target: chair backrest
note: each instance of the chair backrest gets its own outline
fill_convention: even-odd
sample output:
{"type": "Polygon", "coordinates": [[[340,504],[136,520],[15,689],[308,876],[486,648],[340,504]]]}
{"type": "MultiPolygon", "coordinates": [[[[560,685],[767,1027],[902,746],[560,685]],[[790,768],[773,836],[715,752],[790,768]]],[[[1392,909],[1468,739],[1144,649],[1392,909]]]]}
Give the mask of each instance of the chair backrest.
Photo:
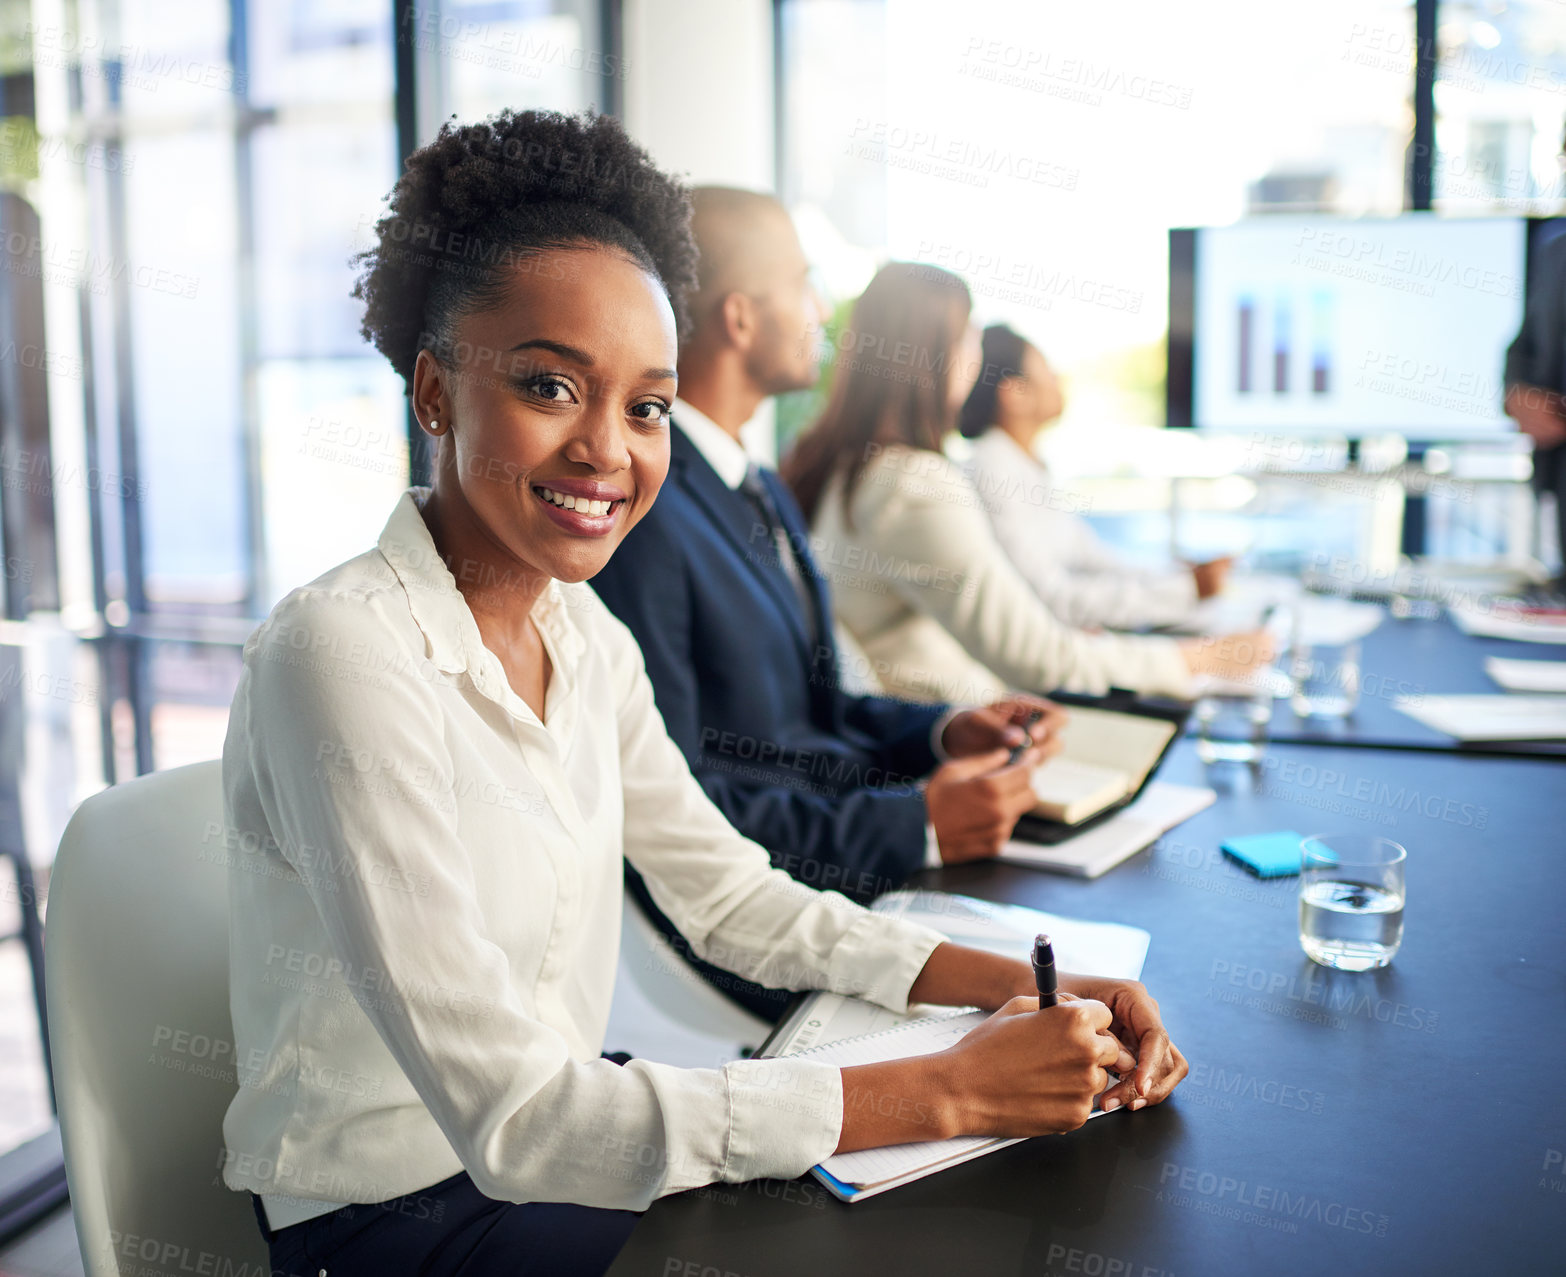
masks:
{"type": "Polygon", "coordinates": [[[271,1269],[249,1197],[222,1184],[222,1118],[237,1088],[228,983],[228,894],[220,763],[213,760],[146,776],[105,790],[82,803],[63,834],[51,878],[46,935],[47,1006],[61,1131],[77,1234],[87,1277],[205,1273],[260,1277],[271,1269]]]}
{"type": "MultiPolygon", "coordinates": [[[[769,1035],[772,1026],[735,1003],[705,981],[659,932],[629,891],[625,891],[619,965],[652,1007],[679,1027],[729,1043],[757,1046],[769,1035]]],[[[635,1054],[637,1043],[615,1044],[628,1046],[635,1054]]]]}

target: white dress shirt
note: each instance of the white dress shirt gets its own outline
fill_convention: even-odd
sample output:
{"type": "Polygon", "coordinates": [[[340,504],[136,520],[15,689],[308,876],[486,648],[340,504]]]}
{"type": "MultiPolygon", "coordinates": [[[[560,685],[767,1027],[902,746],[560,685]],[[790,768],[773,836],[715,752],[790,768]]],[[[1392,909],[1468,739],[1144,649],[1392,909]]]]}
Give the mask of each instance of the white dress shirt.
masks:
{"type": "Polygon", "coordinates": [[[641,1209],[656,1197],[711,1182],[797,1176],[833,1151],[841,1129],[840,1072],[812,1061],[742,1060],[717,1069],[682,1069],[636,1059],[623,1068],[600,1058],[617,965],[625,860],[642,873],[654,898],[703,958],[770,986],[848,990],[899,1011],[939,936],[796,883],[727,823],[696,783],[659,717],[638,647],[587,585],[552,583],[532,612],[552,663],[543,722],[514,693],[419,514],[427,489],[409,489],[395,507],[376,547],[287,595],[247,643],[222,759],[231,904],[231,1002],[241,1086],[225,1117],[224,1182],[262,1195],[270,1223],[278,1228],[349,1202],[378,1202],[413,1192],[465,1169],[490,1198],[641,1209]]]}
{"type": "Polygon", "coordinates": [[[878,450],[861,474],[851,502],[851,519],[845,513],[841,472],[827,484],[815,514],[812,541],[817,560],[830,579],[838,616],[863,646],[890,692],[914,699],[983,702],[1016,687],[1037,693],[1060,689],[1100,694],[1112,686],[1188,698],[1195,683],[1176,642],[1168,638],[1085,633],[1062,624],[1032,591],[996,540],[977,492],[959,467],[938,452],[893,445],[878,450]]]}
{"type": "MultiPolygon", "coordinates": [[[[682,430],[727,487],[737,491],[752,462],[740,442],[706,415],[685,401],[677,398],[670,413],[674,425],[682,430]]],[[[870,664],[851,633],[833,616],[834,637],[839,655],[838,670],[840,682],[850,694],[871,695],[889,694],[874,679],[870,664]]],[[[938,761],[944,764],[949,758],[942,742],[946,727],[963,708],[955,705],[936,720],[931,729],[931,747],[938,761]]],[[[926,822],[925,868],[939,868],[943,863],[934,826],[926,822]]]]}
{"type": "Polygon", "coordinates": [[[728,488],[738,490],[753,460],[739,440],[701,411],[682,399],[676,398],[671,411],[671,420],[687,437],[728,488]]]}
{"type": "Polygon", "coordinates": [[[1171,624],[1189,619],[1198,600],[1194,577],[1189,570],[1162,573],[1143,571],[1125,562],[1095,534],[1087,520],[1064,506],[1046,468],[1001,427],[992,427],[973,442],[968,468],[998,541],[1015,567],[1057,618],[1069,625],[1126,629],[1171,624]]]}

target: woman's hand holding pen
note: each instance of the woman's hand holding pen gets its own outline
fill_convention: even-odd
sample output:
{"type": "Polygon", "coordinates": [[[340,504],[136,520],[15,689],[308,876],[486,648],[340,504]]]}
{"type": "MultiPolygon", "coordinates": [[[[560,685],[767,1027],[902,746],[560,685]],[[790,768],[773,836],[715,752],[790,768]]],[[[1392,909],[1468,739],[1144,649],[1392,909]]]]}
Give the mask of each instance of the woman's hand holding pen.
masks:
{"type": "MultiPolygon", "coordinates": [[[[950,1056],[972,1043],[980,1045],[1018,1010],[1033,1010],[1032,1021],[1055,1031],[1068,1051],[1066,1061],[1082,1064],[1095,1044],[1081,1040],[1086,1028],[1108,1040],[1100,1043],[1088,1075],[1098,1088],[1090,1094],[1078,1125],[1086,1119],[1096,1095],[1106,1113],[1126,1104],[1133,1110],[1162,1101],[1185,1076],[1189,1066],[1164,1029],[1157,1003],[1139,981],[1097,977],[1071,976],[1058,973],[1048,935],[1038,935],[1025,975],[1013,967],[1013,981],[1034,987],[1039,997],[1018,996],[945,1055],[950,1056]],[[1076,1010],[1078,1018],[1062,1028],[1051,1018],[1057,1009],[1076,1010]],[[1111,1088],[1105,1068],[1111,1068],[1121,1077],[1111,1088]],[[1073,1044],[1080,1049],[1074,1057],[1068,1050],[1073,1044]]],[[[1068,1067],[1057,1080],[1069,1091],[1079,1072],[1068,1067]]],[[[1054,1104],[1044,1106],[1053,1119],[1061,1095],[1058,1085],[1054,1104]]],[[[991,1067],[1016,1067],[1013,1061],[984,1061],[991,1067]]],[[[1006,1133],[997,1126],[977,1133],[1006,1133]]],[[[1028,1120],[1024,1114],[1014,1114],[1009,1120],[1028,1120]]],[[[1031,1129],[1018,1129],[1017,1134],[1039,1133],[1031,1129]]],[[[1026,1086],[1018,1095],[1027,1099],[1026,1086]]]]}
{"type": "Polygon", "coordinates": [[[837,1152],[966,1135],[1029,1136],[1073,1130],[1087,1120],[1096,1098],[1108,1085],[1107,1069],[1131,1069],[1136,1063],[1111,1031],[1112,1015],[1102,1003],[1076,998],[1040,1011],[1037,997],[1015,997],[950,1049],[935,1054],[842,1068],[843,1118],[837,1152]]]}
{"type": "MultiPolygon", "coordinates": [[[[1057,977],[1062,1005],[1078,1000],[1093,1000],[1108,1008],[1112,1017],[1110,1030],[1132,1058],[1125,1066],[1114,1069],[1124,1076],[1103,1095],[1102,1106],[1107,1112],[1124,1105],[1133,1111],[1163,1101],[1187,1074],[1189,1065],[1163,1026],[1159,1005],[1140,981],[1061,973],[1057,977]]],[[[910,1000],[948,1005],[969,1004],[989,1009],[1014,1003],[1036,992],[1034,971],[1031,964],[948,943],[937,947],[910,993],[910,1000]]]]}
{"type": "Polygon", "coordinates": [[[941,1068],[955,1107],[957,1128],[966,1135],[1032,1136],[1076,1129],[1086,1121],[1098,1096],[1110,1085],[1106,1070],[1132,1070],[1135,1060],[1111,1031],[1111,1010],[1097,1001],[1074,998],[1040,1010],[1037,997],[1016,997],[947,1051],[930,1058],[941,1068]]]}
{"type": "Polygon", "coordinates": [[[1163,1101],[1186,1075],[1189,1067],[1163,1026],[1157,1003],[1139,981],[1058,974],[1059,1005],[1040,1010],[1032,964],[949,943],[937,946],[910,992],[910,1001],[1000,1008],[955,1046],[939,1054],[843,1069],[845,1108],[839,1151],[964,1134],[1018,1136],[1051,1133],[1080,1127],[1098,1101],[1107,1112],[1123,1105],[1134,1110],[1163,1101]],[[1122,1075],[1111,1087],[1106,1069],[1122,1075]]]}

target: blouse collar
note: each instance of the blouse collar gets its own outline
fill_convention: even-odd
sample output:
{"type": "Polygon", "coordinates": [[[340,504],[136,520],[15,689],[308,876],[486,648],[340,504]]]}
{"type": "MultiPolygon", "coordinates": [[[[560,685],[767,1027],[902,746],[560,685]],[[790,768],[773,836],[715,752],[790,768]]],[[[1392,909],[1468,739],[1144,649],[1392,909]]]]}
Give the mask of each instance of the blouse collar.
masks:
{"type": "MultiPolygon", "coordinates": [[[[444,673],[471,671],[480,685],[498,676],[497,699],[514,699],[495,655],[484,646],[477,623],[449,568],[441,557],[420,511],[432,491],[427,487],[411,487],[402,494],[378,539],[378,547],[405,591],[413,617],[425,639],[429,659],[444,673]]],[[[533,608],[533,617],[556,659],[573,666],[586,645],[579,628],[570,622],[566,592],[559,581],[552,579],[533,608]]],[[[569,677],[570,669],[559,671],[569,677]]]]}

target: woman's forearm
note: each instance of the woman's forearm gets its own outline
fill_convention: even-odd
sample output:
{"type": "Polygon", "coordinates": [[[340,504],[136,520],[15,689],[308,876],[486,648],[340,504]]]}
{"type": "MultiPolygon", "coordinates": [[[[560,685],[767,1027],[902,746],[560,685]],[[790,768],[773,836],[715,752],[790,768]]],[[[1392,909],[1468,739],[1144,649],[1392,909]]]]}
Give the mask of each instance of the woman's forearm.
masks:
{"type": "Polygon", "coordinates": [[[909,991],[909,1002],[956,1006],[976,1005],[986,1010],[997,1009],[1013,997],[1032,993],[1034,989],[1030,967],[1026,962],[946,942],[936,947],[909,991]]]}
{"type": "Polygon", "coordinates": [[[840,1139],[835,1151],[841,1153],[882,1146],[942,1139],[963,1133],[958,1099],[946,1073],[946,1063],[940,1056],[916,1057],[842,1068],[843,1115],[840,1139]]]}

